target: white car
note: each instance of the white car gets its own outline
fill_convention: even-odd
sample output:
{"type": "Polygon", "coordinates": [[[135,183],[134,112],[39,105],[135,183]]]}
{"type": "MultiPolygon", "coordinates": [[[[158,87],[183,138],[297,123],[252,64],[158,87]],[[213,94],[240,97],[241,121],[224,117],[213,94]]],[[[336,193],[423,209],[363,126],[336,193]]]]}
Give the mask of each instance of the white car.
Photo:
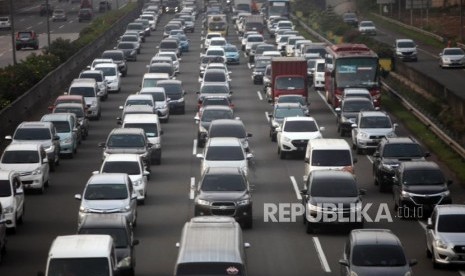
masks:
{"type": "Polygon", "coordinates": [[[352,126],[352,145],[353,149],[356,149],[357,153],[362,153],[363,150],[371,149],[375,149],[378,145],[381,140],[385,137],[396,137],[395,129],[397,126],[397,124],[392,123],[390,117],[385,113],[381,111],[363,111],[358,114],[355,122],[352,126]]]}
{"type": "Polygon", "coordinates": [[[210,40],[214,37],[222,37],[222,34],[219,32],[211,32],[207,33],[207,34],[205,38],[204,45],[204,49],[207,49],[210,45],[210,40]]]}
{"type": "Polygon", "coordinates": [[[241,50],[244,51],[245,51],[245,46],[247,41],[247,37],[250,35],[253,35],[260,34],[256,31],[248,31],[246,32],[245,32],[241,38],[241,50]]]}
{"type": "Polygon", "coordinates": [[[463,49],[456,47],[458,48],[444,48],[442,52],[438,54],[440,58],[439,61],[439,65],[441,68],[450,67],[465,67],[465,53],[463,49]]]}
{"type": "Polygon", "coordinates": [[[359,24],[358,29],[361,34],[374,35],[376,35],[377,31],[375,26],[373,22],[371,21],[361,21],[359,24]]]}
{"type": "Polygon", "coordinates": [[[264,43],[265,41],[263,35],[259,34],[252,34],[247,37],[245,44],[245,51],[247,55],[251,50],[252,46],[252,45],[257,44],[264,43]]]}
{"type": "Polygon", "coordinates": [[[175,71],[176,74],[180,73],[180,62],[182,59],[183,58],[179,58],[175,52],[171,52],[168,51],[164,52],[158,52],[156,55],[156,56],[161,57],[168,57],[172,59],[175,71]]]}
{"type": "Polygon", "coordinates": [[[114,63],[113,59],[105,58],[97,58],[92,61],[91,65],[87,66],[87,69],[90,70],[95,70],[95,66],[98,64],[103,63],[114,63]]]}
{"type": "Polygon", "coordinates": [[[128,95],[123,106],[119,106],[119,109],[124,111],[125,108],[129,106],[142,105],[150,106],[153,110],[154,113],[155,111],[155,104],[152,96],[151,95],[137,94],[131,94],[129,95],[128,95]]]}
{"type": "Polygon", "coordinates": [[[227,43],[226,39],[223,37],[213,37],[212,39],[211,37],[209,44],[207,48],[209,47],[216,46],[220,47],[224,47],[227,43]]]}
{"type": "Polygon", "coordinates": [[[49,182],[49,171],[50,171],[48,158],[43,146],[37,143],[17,143],[11,144],[4,151],[0,161],[0,170],[13,170],[19,173],[22,184],[25,189],[32,189],[36,190],[40,193],[43,193],[49,182]]]}
{"type": "Polygon", "coordinates": [[[111,154],[106,157],[103,162],[99,171],[92,172],[95,174],[114,173],[124,173],[128,174],[132,182],[133,187],[137,195],[137,202],[144,205],[147,193],[147,183],[150,172],[147,171],[141,158],[138,154],[124,154],[111,154]]]}
{"type": "Polygon", "coordinates": [[[322,138],[322,134],[321,131],[324,131],[324,127],[319,127],[316,121],[313,117],[286,117],[283,121],[282,125],[276,128],[277,136],[277,145],[278,149],[277,151],[281,159],[285,159],[288,153],[297,152],[305,153],[307,145],[309,140],[322,138]]]}
{"type": "Polygon", "coordinates": [[[197,158],[201,159],[201,173],[203,173],[207,168],[212,167],[235,167],[239,168],[243,171],[245,175],[248,175],[248,161],[253,158],[253,154],[247,153],[242,145],[241,141],[237,138],[233,137],[216,137],[208,139],[208,140],[203,153],[197,154],[197,158]]]}
{"type": "Polygon", "coordinates": [[[169,101],[170,99],[166,96],[165,89],[162,87],[145,87],[145,88],[140,89],[139,94],[146,94],[151,95],[155,103],[155,109],[159,118],[161,122],[166,123],[168,122],[170,113],[169,112],[169,101]]]}
{"type": "Polygon", "coordinates": [[[324,77],[325,71],[325,60],[323,59],[317,59],[315,62],[313,73],[313,85],[315,90],[323,90],[325,86],[325,75],[324,77]]]}
{"type": "Polygon", "coordinates": [[[80,194],[75,194],[74,199],[81,201],[78,216],[78,227],[80,226],[85,216],[94,214],[117,213],[124,215],[127,221],[136,227],[137,217],[137,195],[133,187],[133,183],[128,174],[124,173],[105,173],[101,174],[95,174],[90,177],[86,184],[82,195],[80,194]]]}
{"type": "Polygon", "coordinates": [[[224,58],[222,59],[227,61],[226,54],[223,47],[219,46],[209,46],[205,53],[205,56],[216,56],[224,58]]]}
{"type": "Polygon", "coordinates": [[[95,65],[94,69],[102,71],[104,75],[105,79],[107,83],[107,88],[108,92],[119,92],[121,89],[121,74],[118,69],[118,65],[114,63],[101,63],[96,65],[95,65]]]}
{"type": "Polygon", "coordinates": [[[415,42],[411,39],[396,39],[395,44],[394,42],[395,56],[401,60],[408,60],[417,61],[417,46],[415,42]]]}
{"type": "Polygon", "coordinates": [[[11,170],[0,170],[0,206],[2,206],[3,210],[4,219],[6,220],[6,227],[10,229],[15,232],[17,225],[23,223],[24,207],[24,194],[23,187],[21,182],[19,173],[15,171],[11,170]]]}

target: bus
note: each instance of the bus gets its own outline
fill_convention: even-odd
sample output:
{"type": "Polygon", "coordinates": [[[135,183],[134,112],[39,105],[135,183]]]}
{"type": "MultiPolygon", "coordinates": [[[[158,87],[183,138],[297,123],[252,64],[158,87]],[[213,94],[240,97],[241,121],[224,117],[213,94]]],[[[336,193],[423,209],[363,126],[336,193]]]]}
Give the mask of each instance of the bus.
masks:
{"type": "Polygon", "coordinates": [[[289,17],[290,15],[290,0],[266,0],[268,1],[264,4],[266,8],[265,11],[266,17],[269,18],[269,17],[274,15],[278,16],[289,17]]]}
{"type": "Polygon", "coordinates": [[[345,88],[364,88],[370,91],[375,106],[379,106],[381,93],[380,86],[380,82],[379,59],[376,53],[363,44],[339,44],[326,47],[326,53],[325,83],[326,101],[335,108],[340,106],[345,88]]]}

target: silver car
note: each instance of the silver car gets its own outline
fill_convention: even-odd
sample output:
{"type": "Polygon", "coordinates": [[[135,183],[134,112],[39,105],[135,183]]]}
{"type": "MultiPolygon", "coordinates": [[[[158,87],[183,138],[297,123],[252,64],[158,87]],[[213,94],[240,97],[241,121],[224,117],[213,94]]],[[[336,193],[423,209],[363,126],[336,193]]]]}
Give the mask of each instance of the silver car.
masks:
{"type": "Polygon", "coordinates": [[[465,264],[465,205],[453,204],[455,205],[437,205],[428,221],[426,231],[426,238],[427,256],[431,258],[434,268],[436,268],[442,264],[465,264]]]}
{"type": "Polygon", "coordinates": [[[74,199],[81,201],[78,217],[78,226],[82,223],[84,216],[91,214],[100,214],[121,213],[126,217],[127,221],[131,223],[135,226],[137,221],[137,194],[133,188],[133,184],[128,174],[124,173],[105,173],[103,174],[95,174],[91,176],[86,185],[83,194],[76,194],[74,199]]]}
{"type": "Polygon", "coordinates": [[[390,117],[385,113],[381,111],[363,111],[358,114],[355,120],[355,122],[352,126],[352,145],[353,149],[356,149],[359,154],[363,151],[369,149],[375,149],[378,145],[381,139],[385,137],[396,137],[395,129],[397,126],[397,124],[392,123],[390,117]]]}
{"type": "Polygon", "coordinates": [[[442,52],[438,54],[440,58],[439,61],[439,65],[441,68],[450,67],[465,67],[465,53],[462,49],[457,47],[458,48],[444,48],[442,52]]]}

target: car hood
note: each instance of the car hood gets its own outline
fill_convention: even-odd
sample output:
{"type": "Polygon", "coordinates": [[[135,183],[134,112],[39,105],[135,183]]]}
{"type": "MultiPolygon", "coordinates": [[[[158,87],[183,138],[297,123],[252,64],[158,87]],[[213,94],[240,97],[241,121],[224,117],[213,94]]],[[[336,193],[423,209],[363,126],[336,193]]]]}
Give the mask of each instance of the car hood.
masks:
{"type": "Polygon", "coordinates": [[[115,212],[119,212],[121,208],[125,207],[129,204],[129,200],[127,199],[116,199],[114,200],[83,200],[82,202],[82,206],[86,208],[92,209],[95,212],[108,213],[115,212]]]}
{"type": "Polygon", "coordinates": [[[446,243],[453,243],[454,245],[458,244],[461,245],[465,244],[465,233],[448,233],[438,232],[438,235],[440,239],[446,243]]]}
{"type": "Polygon", "coordinates": [[[349,120],[349,119],[353,121],[355,124],[355,119],[359,113],[360,112],[344,112],[340,115],[343,117],[349,120]]]}
{"type": "Polygon", "coordinates": [[[211,122],[202,122],[201,120],[200,125],[208,131],[209,128],[211,124],[211,122]]]}
{"type": "Polygon", "coordinates": [[[321,138],[322,136],[320,132],[318,131],[314,131],[316,132],[283,132],[282,135],[292,140],[301,139],[310,139],[321,138]]]}
{"type": "Polygon", "coordinates": [[[210,201],[231,201],[238,200],[243,198],[247,195],[247,191],[233,192],[225,192],[227,191],[219,192],[206,192],[202,191],[198,198],[200,199],[204,199],[210,201]]]}
{"type": "Polygon", "coordinates": [[[106,148],[105,152],[109,154],[118,153],[129,153],[142,154],[146,152],[146,148],[106,148]]]}
{"type": "Polygon", "coordinates": [[[426,194],[424,195],[431,194],[435,194],[443,192],[448,190],[447,186],[445,185],[404,185],[404,189],[406,192],[410,192],[416,194],[426,194]]]}
{"type": "Polygon", "coordinates": [[[243,159],[245,160],[232,161],[234,160],[217,161],[219,160],[204,160],[204,168],[211,167],[232,167],[236,168],[239,167],[239,168],[248,166],[247,165],[247,160],[243,159]]]}
{"type": "Polygon", "coordinates": [[[0,197],[0,202],[2,207],[5,208],[10,206],[14,206],[14,202],[13,201],[14,197],[12,196],[8,196],[10,197],[0,197]]]}
{"type": "Polygon", "coordinates": [[[164,101],[159,101],[155,102],[155,107],[157,108],[161,108],[166,107],[168,103],[164,101]]]}
{"type": "Polygon", "coordinates": [[[96,97],[84,97],[86,105],[90,106],[90,104],[91,106],[93,102],[96,101],[96,97]]]}
{"type": "Polygon", "coordinates": [[[30,172],[40,167],[40,164],[38,163],[33,163],[29,164],[0,164],[0,169],[5,170],[13,170],[19,172],[19,173],[24,172],[30,172]]]}
{"type": "Polygon", "coordinates": [[[61,141],[71,137],[72,136],[71,133],[67,132],[68,133],[57,133],[57,134],[60,138],[61,141]]]}
{"type": "Polygon", "coordinates": [[[370,276],[374,275],[379,276],[404,276],[409,270],[410,272],[410,267],[407,265],[403,266],[388,266],[380,267],[368,266],[364,267],[360,266],[352,266],[352,271],[356,273],[356,275],[361,276],[370,276]]]}

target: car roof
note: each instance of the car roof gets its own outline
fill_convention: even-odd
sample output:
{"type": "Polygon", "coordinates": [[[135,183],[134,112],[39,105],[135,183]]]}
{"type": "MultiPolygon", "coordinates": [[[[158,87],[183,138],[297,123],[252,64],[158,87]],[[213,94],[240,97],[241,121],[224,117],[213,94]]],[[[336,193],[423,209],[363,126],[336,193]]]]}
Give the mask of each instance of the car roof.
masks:
{"type": "Polygon", "coordinates": [[[440,168],[437,163],[433,162],[435,161],[429,161],[423,160],[421,161],[407,161],[401,162],[400,167],[404,168],[403,169],[403,170],[416,169],[437,170],[440,170],[440,168]]]}
{"type": "Polygon", "coordinates": [[[317,121],[312,117],[303,117],[293,116],[291,117],[287,117],[283,120],[290,121],[317,121]]]}
{"type": "Polygon", "coordinates": [[[308,146],[312,149],[331,150],[335,150],[346,149],[351,150],[351,148],[346,140],[338,138],[324,138],[320,139],[314,139],[310,140],[308,146]]]}
{"type": "Polygon", "coordinates": [[[139,128],[114,128],[110,133],[110,135],[117,134],[140,134],[145,136],[145,133],[143,129],[139,128]]]}
{"type": "MultiPolygon", "coordinates": [[[[217,110],[232,111],[231,107],[224,105],[209,105],[204,107],[203,111],[212,110],[217,110]]],[[[214,121],[215,121],[219,120],[217,119],[215,120],[214,121]]],[[[213,121],[211,122],[213,123],[213,121]]]]}
{"type": "Polygon", "coordinates": [[[32,121],[28,121],[30,122],[23,122],[16,128],[50,128],[54,125],[50,122],[32,121]]]}
{"type": "Polygon", "coordinates": [[[211,175],[214,174],[237,174],[242,175],[241,169],[238,167],[208,167],[204,172],[205,176],[207,174],[211,175]]]}
{"type": "Polygon", "coordinates": [[[358,245],[363,245],[384,244],[395,245],[402,246],[399,240],[390,230],[386,229],[356,229],[351,231],[351,238],[353,242],[358,245]]]}
{"type": "Polygon", "coordinates": [[[152,101],[153,99],[154,98],[150,95],[144,94],[131,94],[127,96],[126,101],[129,100],[137,99],[148,100],[152,101]]]}
{"type": "Polygon", "coordinates": [[[385,141],[385,143],[394,144],[400,144],[413,143],[418,144],[417,140],[416,142],[412,137],[386,137],[381,141],[385,141]]]}
{"type": "Polygon", "coordinates": [[[80,99],[80,100],[84,101],[84,97],[81,95],[61,95],[57,97],[56,100],[65,100],[69,99],[70,100],[76,100],[80,99]]]}
{"type": "Polygon", "coordinates": [[[157,87],[160,84],[175,84],[182,85],[182,81],[180,80],[168,79],[166,80],[161,80],[157,82],[157,87]]]}
{"type": "Polygon", "coordinates": [[[61,107],[59,108],[71,107],[75,108],[75,107],[84,109],[83,105],[80,103],[69,103],[66,102],[62,103],[57,103],[59,104],[55,105],[55,109],[61,107]]]}
{"type": "Polygon", "coordinates": [[[158,122],[159,119],[157,114],[127,114],[124,116],[123,123],[150,123],[154,124],[158,122]]]}
{"type": "Polygon", "coordinates": [[[102,257],[110,255],[113,247],[113,238],[109,235],[69,235],[67,236],[57,236],[53,242],[49,254],[50,256],[56,258],[71,258],[80,257],[84,256],[88,258],[95,257],[102,257]]]}
{"type": "Polygon", "coordinates": [[[372,116],[385,117],[389,117],[385,112],[379,111],[361,111],[360,114],[362,117],[368,117],[366,116],[370,117],[372,116]]]}
{"type": "Polygon", "coordinates": [[[301,104],[296,102],[291,102],[293,103],[276,103],[274,107],[274,109],[294,109],[298,108],[300,109],[302,108],[301,104]]]}
{"type": "Polygon", "coordinates": [[[163,93],[165,92],[165,88],[161,87],[143,87],[139,92],[140,94],[147,93],[155,93],[155,92],[159,93],[163,93]]]}
{"type": "Polygon", "coordinates": [[[242,121],[238,119],[216,119],[211,122],[210,128],[214,127],[215,125],[228,126],[233,126],[240,127],[244,128],[245,127],[242,121]]]}
{"type": "Polygon", "coordinates": [[[311,172],[312,179],[313,178],[318,179],[341,180],[346,180],[351,182],[349,183],[356,183],[355,179],[352,173],[347,171],[339,170],[315,170],[311,172]]]}
{"type": "Polygon", "coordinates": [[[75,117],[75,114],[73,113],[50,113],[42,116],[41,121],[67,121],[71,118],[69,117],[75,117]]]}
{"type": "Polygon", "coordinates": [[[100,70],[84,70],[79,74],[102,74],[103,76],[103,72],[100,70]]]}

